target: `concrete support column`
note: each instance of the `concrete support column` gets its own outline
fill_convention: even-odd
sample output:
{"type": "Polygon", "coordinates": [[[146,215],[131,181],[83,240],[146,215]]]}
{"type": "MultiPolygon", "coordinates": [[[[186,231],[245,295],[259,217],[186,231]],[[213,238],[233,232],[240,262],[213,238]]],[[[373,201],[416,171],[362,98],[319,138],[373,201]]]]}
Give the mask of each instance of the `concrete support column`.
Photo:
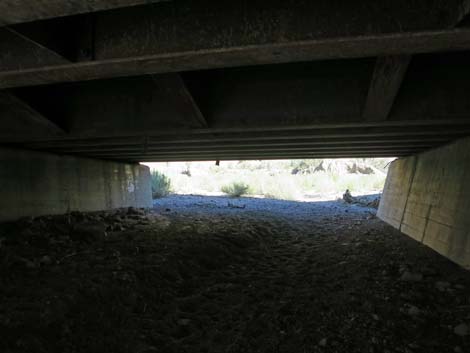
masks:
{"type": "Polygon", "coordinates": [[[414,239],[423,243],[455,262],[470,270],[470,138],[465,138],[449,145],[410,157],[396,160],[391,164],[378,213],[380,218],[414,239]]]}
{"type": "Polygon", "coordinates": [[[123,207],[152,207],[150,173],[148,167],[137,164],[129,164],[75,157],[54,155],[46,153],[2,148],[0,152],[0,221],[11,220],[26,216],[34,216],[65,213],[71,211],[95,211],[123,207]]]}

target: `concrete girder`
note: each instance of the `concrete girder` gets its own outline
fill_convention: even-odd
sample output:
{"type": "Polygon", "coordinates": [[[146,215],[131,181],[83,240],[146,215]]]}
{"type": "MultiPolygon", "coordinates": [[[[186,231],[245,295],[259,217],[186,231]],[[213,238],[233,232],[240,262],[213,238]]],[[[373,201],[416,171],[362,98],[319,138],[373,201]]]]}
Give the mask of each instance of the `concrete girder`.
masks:
{"type": "Polygon", "coordinates": [[[315,60],[327,60],[342,58],[357,58],[392,55],[401,55],[453,51],[470,50],[470,30],[445,30],[410,33],[397,33],[381,35],[337,38],[295,42],[254,45],[243,47],[233,47],[159,54],[134,57],[99,60],[59,65],[52,65],[22,70],[0,72],[0,88],[8,88],[93,80],[108,78],[134,76],[150,74],[210,69],[218,68],[308,61],[315,60]]]}
{"type": "MultiPolygon", "coordinates": [[[[412,57],[411,55],[398,55],[394,56],[381,56],[377,58],[367,98],[363,112],[363,116],[365,120],[384,120],[388,118],[403,81],[412,57]]],[[[449,28],[455,28],[463,21],[470,11],[470,1],[463,0],[455,12],[455,19],[449,23],[449,28]]]]}
{"type": "Polygon", "coordinates": [[[90,145],[99,146],[114,143],[138,143],[145,140],[152,144],[183,144],[207,142],[243,142],[262,141],[311,140],[342,139],[346,140],[376,138],[388,138],[392,139],[412,136],[414,138],[445,136],[460,136],[470,133],[470,121],[462,119],[454,120],[447,119],[443,120],[389,121],[381,123],[356,123],[300,125],[263,128],[233,128],[183,129],[149,130],[144,134],[123,133],[119,135],[70,135],[58,137],[38,137],[34,139],[12,139],[3,138],[6,142],[14,144],[23,144],[33,148],[60,147],[74,145],[90,145]]]}
{"type": "MultiPolygon", "coordinates": [[[[363,152],[353,153],[349,152],[345,154],[341,154],[337,152],[333,153],[320,153],[288,154],[281,154],[277,153],[268,155],[269,154],[246,155],[248,154],[220,155],[202,155],[187,157],[157,157],[150,155],[135,156],[126,158],[113,156],[114,157],[105,157],[105,159],[120,161],[125,161],[134,163],[141,162],[158,162],[199,161],[207,161],[242,160],[269,160],[292,159],[315,159],[348,158],[373,158],[402,157],[412,155],[417,152],[412,151],[406,152],[394,152],[381,151],[377,152],[363,152]]],[[[96,157],[100,159],[104,158],[96,157]]]]}
{"type": "Polygon", "coordinates": [[[440,143],[444,143],[451,140],[447,137],[442,137],[438,138],[433,138],[426,140],[407,139],[399,140],[380,140],[366,139],[366,141],[358,140],[344,140],[336,142],[326,141],[278,141],[251,143],[213,143],[178,145],[176,144],[163,145],[155,144],[149,144],[148,140],[140,144],[124,145],[91,146],[85,147],[75,146],[63,147],[59,150],[63,153],[91,153],[107,151],[108,152],[124,152],[141,151],[144,145],[147,152],[154,151],[203,151],[206,149],[211,149],[215,151],[224,150],[239,150],[252,149],[279,148],[289,149],[304,148],[314,148],[320,146],[323,150],[330,147],[334,148],[344,146],[350,147],[363,146],[367,147],[374,146],[384,146],[388,147],[397,146],[421,146],[430,147],[440,143]]]}
{"type": "Polygon", "coordinates": [[[79,14],[84,13],[106,10],[123,7],[127,7],[170,0],[66,0],[68,1],[60,0],[2,0],[0,3],[0,25],[8,25],[45,19],[79,14]]]}
{"type": "Polygon", "coordinates": [[[66,135],[65,130],[35,110],[25,102],[8,92],[0,91],[0,116],[2,120],[2,124],[1,135],[12,136],[20,134],[24,136],[37,137],[49,138],[52,136],[61,136],[66,135]]]}
{"type": "Polygon", "coordinates": [[[0,28],[0,45],[1,49],[0,54],[0,70],[5,71],[19,71],[34,67],[57,65],[61,65],[69,63],[69,61],[57,53],[23,35],[8,27],[0,28]]]}
{"type": "Polygon", "coordinates": [[[7,70],[0,73],[0,88],[5,88],[116,77],[228,67],[342,58],[353,58],[470,49],[470,34],[464,30],[456,31],[450,30],[462,16],[463,7],[460,0],[430,3],[424,0],[410,1],[401,0],[391,3],[368,0],[354,6],[337,1],[326,1],[290,0],[286,1],[244,1],[243,5],[236,3],[222,5],[212,1],[195,2],[191,1],[166,2],[152,6],[143,6],[96,13],[93,18],[93,40],[91,60],[62,65],[45,65],[25,70],[7,70]],[[417,18],[416,13],[427,13],[417,18]]]}

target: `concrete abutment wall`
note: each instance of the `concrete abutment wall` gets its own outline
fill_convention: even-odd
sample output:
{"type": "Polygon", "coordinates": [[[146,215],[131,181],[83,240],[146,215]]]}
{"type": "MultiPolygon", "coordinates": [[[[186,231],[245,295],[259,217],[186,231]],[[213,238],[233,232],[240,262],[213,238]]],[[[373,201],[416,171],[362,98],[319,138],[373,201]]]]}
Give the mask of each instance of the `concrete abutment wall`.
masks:
{"type": "Polygon", "coordinates": [[[426,245],[464,267],[470,270],[470,138],[465,138],[449,145],[410,157],[396,160],[391,164],[378,212],[378,216],[383,220],[418,241],[426,245]]]}
{"type": "Polygon", "coordinates": [[[148,167],[136,164],[129,164],[59,155],[31,151],[0,148],[0,221],[12,220],[25,216],[34,216],[65,213],[71,211],[94,211],[125,207],[152,207],[150,172],[148,167]]]}

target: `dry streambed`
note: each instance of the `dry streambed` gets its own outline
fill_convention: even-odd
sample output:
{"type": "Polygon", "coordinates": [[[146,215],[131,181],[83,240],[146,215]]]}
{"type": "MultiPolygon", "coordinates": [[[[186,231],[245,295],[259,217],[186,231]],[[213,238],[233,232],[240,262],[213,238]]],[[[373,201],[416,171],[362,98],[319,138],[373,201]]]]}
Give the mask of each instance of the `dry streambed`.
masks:
{"type": "Polygon", "coordinates": [[[301,203],[274,201],[235,201],[219,198],[174,197],[160,202],[154,212],[132,209],[90,214],[74,213],[68,215],[28,219],[0,226],[0,352],[335,352],[468,352],[470,348],[470,274],[437,254],[397,232],[374,217],[369,210],[337,203],[301,203]]]}

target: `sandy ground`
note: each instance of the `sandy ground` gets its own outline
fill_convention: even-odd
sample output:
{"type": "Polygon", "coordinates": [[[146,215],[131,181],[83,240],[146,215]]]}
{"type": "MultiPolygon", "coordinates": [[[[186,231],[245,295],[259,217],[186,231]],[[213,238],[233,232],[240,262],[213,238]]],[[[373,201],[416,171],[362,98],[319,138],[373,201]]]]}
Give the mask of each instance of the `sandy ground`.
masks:
{"type": "Polygon", "coordinates": [[[470,352],[470,274],[429,249],[402,235],[376,218],[372,209],[335,202],[294,202],[259,199],[229,199],[222,197],[177,196],[158,200],[152,213],[132,209],[113,212],[46,217],[0,225],[0,352],[292,352],[470,352]]]}

